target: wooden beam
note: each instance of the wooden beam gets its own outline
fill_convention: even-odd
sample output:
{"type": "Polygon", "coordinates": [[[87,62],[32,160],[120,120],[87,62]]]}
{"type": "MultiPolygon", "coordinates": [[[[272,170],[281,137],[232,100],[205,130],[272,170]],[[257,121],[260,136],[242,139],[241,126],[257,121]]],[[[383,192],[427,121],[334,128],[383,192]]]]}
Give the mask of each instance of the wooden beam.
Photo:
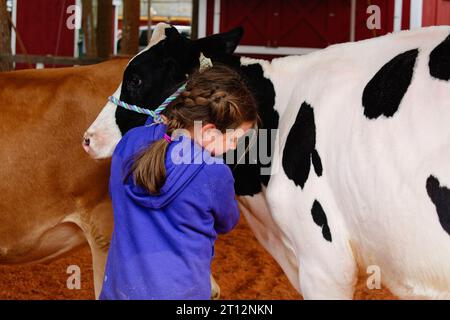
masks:
{"type": "Polygon", "coordinates": [[[193,40],[197,40],[198,38],[198,33],[199,13],[199,0],[193,0],[192,3],[192,14],[191,33],[191,39],[193,40]]]}
{"type": "Polygon", "coordinates": [[[112,38],[113,36],[113,9],[112,0],[98,0],[97,17],[97,30],[96,34],[97,48],[97,56],[104,58],[108,58],[112,54],[113,50],[112,38]]]}
{"type": "Polygon", "coordinates": [[[58,56],[54,56],[30,55],[26,55],[20,54],[16,55],[4,54],[0,54],[0,63],[6,62],[11,63],[13,62],[18,63],[27,63],[35,65],[35,64],[39,63],[51,65],[86,65],[98,63],[108,59],[102,58],[78,58],[58,56]]]}
{"type": "Polygon", "coordinates": [[[147,34],[147,43],[151,43],[150,42],[152,35],[152,12],[151,5],[152,7],[152,2],[151,0],[147,0],[147,25],[148,29],[147,34]]]}
{"type": "Polygon", "coordinates": [[[139,49],[139,33],[140,11],[140,1],[132,0],[123,0],[123,20],[122,37],[121,54],[128,54],[132,55],[137,53],[139,49]]]}
{"type": "Polygon", "coordinates": [[[86,56],[93,57],[97,56],[96,39],[93,10],[92,9],[92,4],[93,0],[82,0],[82,26],[84,38],[84,41],[86,49],[86,56]]]}
{"type": "MultiPolygon", "coordinates": [[[[11,55],[11,27],[9,23],[9,14],[7,10],[6,4],[6,0],[0,0],[0,54],[11,55]]],[[[13,64],[9,61],[0,61],[0,71],[9,71],[13,69],[13,64]]]]}

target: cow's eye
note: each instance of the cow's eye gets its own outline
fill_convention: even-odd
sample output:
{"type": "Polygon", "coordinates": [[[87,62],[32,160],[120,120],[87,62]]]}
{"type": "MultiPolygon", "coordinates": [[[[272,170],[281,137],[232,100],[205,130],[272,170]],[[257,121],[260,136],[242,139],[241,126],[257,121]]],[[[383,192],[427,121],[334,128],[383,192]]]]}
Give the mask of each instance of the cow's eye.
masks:
{"type": "Polygon", "coordinates": [[[135,75],[133,75],[130,80],[129,82],[131,86],[135,88],[139,88],[142,84],[142,81],[139,76],[135,75]]]}

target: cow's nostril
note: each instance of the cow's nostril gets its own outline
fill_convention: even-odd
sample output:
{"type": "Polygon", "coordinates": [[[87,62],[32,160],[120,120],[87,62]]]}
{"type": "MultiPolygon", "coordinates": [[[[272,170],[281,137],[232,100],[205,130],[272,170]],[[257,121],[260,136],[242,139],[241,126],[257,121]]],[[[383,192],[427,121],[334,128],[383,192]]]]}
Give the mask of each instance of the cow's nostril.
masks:
{"type": "Polygon", "coordinates": [[[84,144],[85,146],[89,146],[90,144],[90,139],[88,138],[84,138],[84,144]]]}

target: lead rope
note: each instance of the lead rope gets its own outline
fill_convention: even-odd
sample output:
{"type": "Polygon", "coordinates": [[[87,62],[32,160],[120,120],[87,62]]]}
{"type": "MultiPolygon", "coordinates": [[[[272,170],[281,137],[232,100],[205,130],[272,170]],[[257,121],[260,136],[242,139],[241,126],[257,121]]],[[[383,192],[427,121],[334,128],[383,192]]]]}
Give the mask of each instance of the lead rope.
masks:
{"type": "Polygon", "coordinates": [[[185,91],[187,83],[185,83],[181,86],[159,106],[155,110],[151,110],[134,105],[129,104],[113,96],[109,96],[108,100],[116,105],[135,112],[148,115],[152,117],[155,122],[161,123],[162,121],[160,114],[169,104],[179,97],[180,94],[185,91]]]}

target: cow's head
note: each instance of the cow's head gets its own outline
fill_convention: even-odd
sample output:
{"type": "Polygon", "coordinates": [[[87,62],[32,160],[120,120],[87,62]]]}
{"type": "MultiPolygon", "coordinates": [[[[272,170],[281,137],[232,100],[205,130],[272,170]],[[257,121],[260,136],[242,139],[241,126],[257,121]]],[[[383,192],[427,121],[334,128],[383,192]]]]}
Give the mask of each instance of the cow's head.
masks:
{"type": "MultiPolygon", "coordinates": [[[[226,33],[219,34],[193,41],[179,34],[176,28],[164,23],[160,23],[155,27],[149,46],[132,59],[125,70],[122,83],[114,94],[115,97],[127,103],[154,110],[171,94],[175,86],[187,78],[199,65],[199,59],[201,53],[210,58],[218,57],[222,55],[228,55],[234,52],[243,34],[242,28],[234,29],[226,33]]],[[[125,133],[133,127],[145,125],[148,116],[119,107],[109,101],[94,122],[85,133],[83,141],[83,147],[93,159],[107,158],[111,156],[117,144],[125,133]]]]}

